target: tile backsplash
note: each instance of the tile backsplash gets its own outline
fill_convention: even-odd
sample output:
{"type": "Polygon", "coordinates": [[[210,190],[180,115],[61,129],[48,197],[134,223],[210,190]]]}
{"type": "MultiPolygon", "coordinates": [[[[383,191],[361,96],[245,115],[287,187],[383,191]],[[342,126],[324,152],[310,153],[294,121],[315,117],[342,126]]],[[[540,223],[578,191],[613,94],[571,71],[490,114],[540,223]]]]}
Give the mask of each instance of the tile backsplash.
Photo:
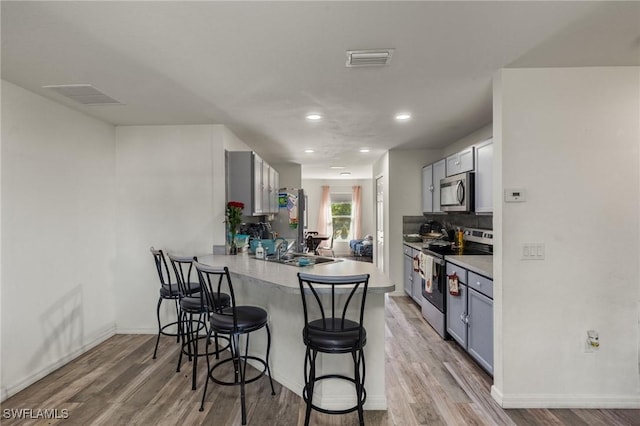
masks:
{"type": "Polygon", "coordinates": [[[455,229],[456,227],[469,228],[493,229],[493,215],[486,215],[463,213],[447,213],[445,214],[425,214],[422,216],[403,216],[403,234],[414,234],[418,233],[422,224],[428,221],[436,221],[440,223],[447,229],[455,229]]]}

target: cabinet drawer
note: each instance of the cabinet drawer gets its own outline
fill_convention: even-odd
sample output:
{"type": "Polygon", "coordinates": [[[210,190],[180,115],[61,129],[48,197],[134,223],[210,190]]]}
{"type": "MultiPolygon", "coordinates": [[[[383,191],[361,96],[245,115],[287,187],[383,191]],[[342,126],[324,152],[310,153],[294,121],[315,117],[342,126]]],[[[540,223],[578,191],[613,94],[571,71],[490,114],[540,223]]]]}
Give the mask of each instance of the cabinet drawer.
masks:
{"type": "Polygon", "coordinates": [[[405,245],[403,246],[404,250],[404,255],[412,256],[412,254],[413,248],[409,246],[405,245]]]}
{"type": "Polygon", "coordinates": [[[469,271],[468,276],[467,285],[472,288],[481,293],[489,297],[489,298],[493,298],[493,284],[492,280],[469,271]]]}
{"type": "Polygon", "coordinates": [[[446,271],[447,275],[451,275],[455,272],[457,274],[459,283],[467,283],[467,270],[457,265],[447,262],[446,267],[446,271]]]}

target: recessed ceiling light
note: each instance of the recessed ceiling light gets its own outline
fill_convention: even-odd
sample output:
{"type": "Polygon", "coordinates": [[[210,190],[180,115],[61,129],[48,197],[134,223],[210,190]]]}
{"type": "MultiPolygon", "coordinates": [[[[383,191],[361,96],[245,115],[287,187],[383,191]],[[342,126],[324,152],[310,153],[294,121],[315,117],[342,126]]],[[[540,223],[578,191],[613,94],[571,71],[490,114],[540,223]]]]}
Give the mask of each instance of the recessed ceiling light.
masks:
{"type": "Polygon", "coordinates": [[[330,166],[331,169],[343,169],[346,167],[344,166],[330,166]]]}
{"type": "Polygon", "coordinates": [[[312,149],[305,149],[304,152],[307,153],[313,153],[316,152],[312,149]]]}
{"type": "Polygon", "coordinates": [[[319,114],[313,113],[312,114],[308,114],[306,117],[306,119],[313,121],[316,121],[321,119],[323,117],[319,114]]]}
{"type": "Polygon", "coordinates": [[[366,153],[370,152],[370,149],[366,148],[363,148],[359,150],[362,153],[366,153]]]}
{"type": "Polygon", "coordinates": [[[352,174],[349,172],[341,172],[340,175],[343,176],[348,176],[352,174]]]}
{"type": "Polygon", "coordinates": [[[396,114],[395,119],[399,121],[405,121],[410,119],[411,117],[411,115],[407,113],[398,113],[400,114],[396,114]]]}

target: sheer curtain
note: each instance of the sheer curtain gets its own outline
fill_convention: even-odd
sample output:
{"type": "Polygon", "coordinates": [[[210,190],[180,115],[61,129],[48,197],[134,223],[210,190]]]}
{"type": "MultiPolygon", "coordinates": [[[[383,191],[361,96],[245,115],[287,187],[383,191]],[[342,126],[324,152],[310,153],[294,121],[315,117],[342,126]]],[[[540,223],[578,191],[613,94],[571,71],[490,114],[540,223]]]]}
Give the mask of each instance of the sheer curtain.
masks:
{"type": "Polygon", "coordinates": [[[331,235],[331,210],[331,203],[330,188],[327,184],[322,187],[322,192],[319,211],[318,220],[317,231],[322,235],[331,235]]]}
{"type": "Polygon", "coordinates": [[[357,185],[352,187],[352,202],[353,206],[352,231],[354,239],[361,239],[361,186],[357,185]]]}

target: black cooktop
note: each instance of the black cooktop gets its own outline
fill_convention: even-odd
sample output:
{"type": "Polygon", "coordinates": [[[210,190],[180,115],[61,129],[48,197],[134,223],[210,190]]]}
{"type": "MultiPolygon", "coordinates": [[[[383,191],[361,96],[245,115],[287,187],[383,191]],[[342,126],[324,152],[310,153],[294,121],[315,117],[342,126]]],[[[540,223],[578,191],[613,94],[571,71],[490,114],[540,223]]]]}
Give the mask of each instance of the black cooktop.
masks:
{"type": "Polygon", "coordinates": [[[492,247],[479,244],[465,244],[462,248],[455,246],[450,245],[442,246],[426,245],[422,248],[425,250],[442,256],[451,255],[492,255],[492,247]]]}

